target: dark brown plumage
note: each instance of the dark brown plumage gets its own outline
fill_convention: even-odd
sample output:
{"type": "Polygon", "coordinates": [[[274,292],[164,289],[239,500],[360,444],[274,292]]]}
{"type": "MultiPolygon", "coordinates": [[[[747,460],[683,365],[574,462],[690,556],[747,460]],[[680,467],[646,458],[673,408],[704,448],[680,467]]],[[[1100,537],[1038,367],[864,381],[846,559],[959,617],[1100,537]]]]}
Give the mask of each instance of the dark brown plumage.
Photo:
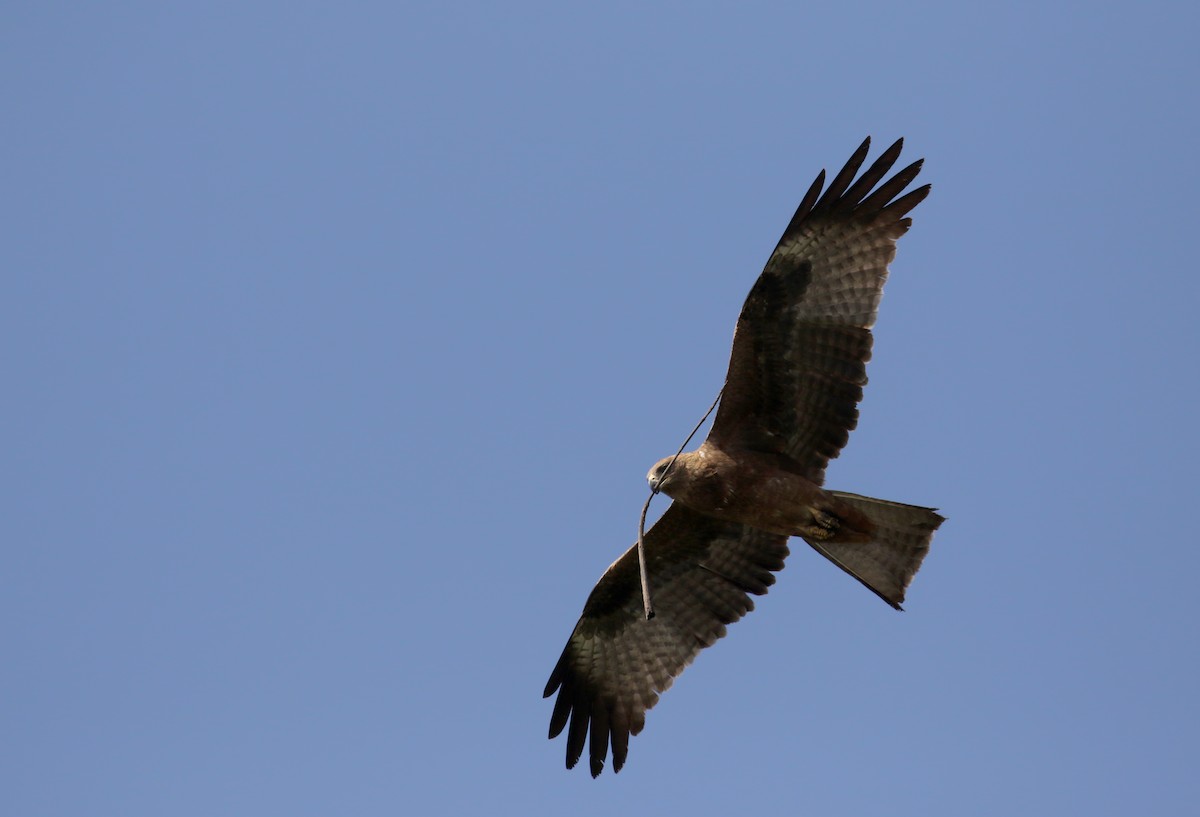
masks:
{"type": "Polygon", "coordinates": [[[822,489],[827,463],[839,454],[856,422],[872,346],[872,329],[896,242],[912,224],[907,214],[928,195],[928,185],[900,195],[920,172],[918,160],[879,185],[899,157],[903,140],[894,143],[855,181],[870,146],[867,139],[823,192],[824,171],[809,189],[746,300],[737,323],[723,396],[707,440],[695,451],[659,461],[648,475],[651,486],[676,500],[645,536],[648,570],[657,616],[648,622],[643,614],[635,547],[623,554],[599,580],[546,686],[546,698],[558,691],[550,724],[550,738],[567,730],[567,766],[572,769],[587,747],[593,777],[602,771],[610,746],[615,772],[625,764],[630,736],[641,732],[647,711],[700,650],[724,636],[726,626],[754,608],[751,596],[765,594],[788,553],[787,537],[797,535],[898,610],[942,517],[930,509],[822,489]]]}

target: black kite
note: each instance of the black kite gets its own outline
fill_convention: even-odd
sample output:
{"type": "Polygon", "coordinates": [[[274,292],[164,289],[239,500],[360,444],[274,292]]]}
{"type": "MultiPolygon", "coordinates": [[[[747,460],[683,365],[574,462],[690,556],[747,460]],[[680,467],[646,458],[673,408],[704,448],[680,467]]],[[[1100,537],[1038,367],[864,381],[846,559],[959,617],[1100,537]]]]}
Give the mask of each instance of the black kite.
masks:
{"type": "Polygon", "coordinates": [[[648,621],[643,613],[636,546],[609,567],[588,598],[580,618],[546,686],[546,698],[558,691],[548,732],[552,739],[567,728],[566,766],[573,768],[589,744],[591,775],[601,773],[611,745],[614,772],[626,761],[629,738],[642,730],[646,713],[699,652],[723,636],[727,626],[754,608],[750,595],[764,595],[788,554],[787,538],[798,536],[897,610],[943,518],[931,509],[822,489],[827,463],[838,455],[856,424],[873,340],[871,332],[897,240],[912,224],[907,214],[928,195],[929,184],[900,196],[918,174],[922,161],[909,165],[875,189],[899,157],[903,140],[897,141],[855,181],[870,146],[866,139],[822,195],[824,171],[809,189],[746,300],[736,326],[727,378],[712,429],[700,449],[658,462],[647,476],[651,486],[676,500],[643,538],[656,615],[648,621]]]}

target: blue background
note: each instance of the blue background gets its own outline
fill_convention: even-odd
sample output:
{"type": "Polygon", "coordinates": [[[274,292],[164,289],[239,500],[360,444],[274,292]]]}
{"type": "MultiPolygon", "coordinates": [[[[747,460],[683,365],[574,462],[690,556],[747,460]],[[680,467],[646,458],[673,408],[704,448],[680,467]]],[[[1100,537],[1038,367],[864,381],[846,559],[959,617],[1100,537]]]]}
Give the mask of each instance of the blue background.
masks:
{"type": "Polygon", "coordinates": [[[699,3],[164,3],[8,4],[0,31],[3,149],[0,153],[0,360],[3,468],[0,472],[0,788],[11,815],[654,814],[1183,814],[1197,802],[1197,348],[1197,14],[1191,4],[699,3]],[[860,427],[829,473],[830,487],[940,508],[949,517],[898,615],[797,541],[778,585],[662,698],[619,776],[563,771],[563,742],[544,739],[551,706],[539,693],[594,580],[633,539],[648,466],[676,448],[721,385],[736,311],[804,190],[820,168],[837,169],[867,133],[878,151],[900,135],[934,187],[891,269],[860,427]]]}

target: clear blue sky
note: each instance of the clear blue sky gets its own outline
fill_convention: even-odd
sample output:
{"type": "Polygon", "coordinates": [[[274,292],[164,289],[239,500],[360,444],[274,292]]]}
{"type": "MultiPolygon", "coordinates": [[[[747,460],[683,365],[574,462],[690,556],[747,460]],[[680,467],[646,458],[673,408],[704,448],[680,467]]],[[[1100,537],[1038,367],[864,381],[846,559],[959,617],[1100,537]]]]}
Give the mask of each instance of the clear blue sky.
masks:
{"type": "Polygon", "coordinates": [[[4,147],[0,154],[0,370],[4,385],[0,600],[0,788],[9,815],[571,815],[732,813],[849,815],[1184,814],[1197,802],[1197,431],[1198,22],[1191,4],[1016,3],[983,11],[957,3],[546,4],[9,3],[0,26],[4,147]],[[895,613],[799,542],[772,592],[661,699],[620,776],[567,772],[540,691],[595,579],[634,538],[648,465],[675,448],[721,386],[736,310],[815,172],[840,165],[866,134],[881,148],[900,135],[934,189],[902,243],[882,307],[860,427],[828,473],[831,487],[941,508],[948,517],[901,613],[895,613]]]}

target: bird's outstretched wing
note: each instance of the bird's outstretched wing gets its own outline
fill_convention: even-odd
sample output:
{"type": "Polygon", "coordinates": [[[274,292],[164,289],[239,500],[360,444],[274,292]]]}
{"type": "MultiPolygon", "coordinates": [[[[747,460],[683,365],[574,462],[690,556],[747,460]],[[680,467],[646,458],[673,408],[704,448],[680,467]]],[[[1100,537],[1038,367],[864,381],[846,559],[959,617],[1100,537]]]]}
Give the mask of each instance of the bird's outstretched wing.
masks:
{"type": "Polygon", "coordinates": [[[765,594],[788,553],[787,537],[709,518],[674,502],[644,537],[650,583],[653,590],[656,616],[647,622],[642,606],[636,546],[624,553],[603,575],[591,594],[543,693],[546,698],[558,691],[549,728],[550,739],[567,729],[566,766],[573,768],[588,745],[592,777],[601,773],[611,744],[614,771],[621,770],[627,755],[629,738],[643,729],[645,714],[701,650],[725,635],[726,627],[754,608],[750,595],[765,594]]]}
{"type": "Polygon", "coordinates": [[[826,464],[839,454],[856,422],[872,346],[871,332],[897,239],[911,227],[908,213],[928,195],[929,184],[900,195],[919,173],[922,161],[913,162],[876,188],[898,159],[903,140],[896,141],[855,181],[870,148],[867,138],[822,194],[823,170],[808,191],[747,298],[737,322],[724,394],[709,437],[716,445],[780,454],[805,476],[822,485],[826,464]]]}

